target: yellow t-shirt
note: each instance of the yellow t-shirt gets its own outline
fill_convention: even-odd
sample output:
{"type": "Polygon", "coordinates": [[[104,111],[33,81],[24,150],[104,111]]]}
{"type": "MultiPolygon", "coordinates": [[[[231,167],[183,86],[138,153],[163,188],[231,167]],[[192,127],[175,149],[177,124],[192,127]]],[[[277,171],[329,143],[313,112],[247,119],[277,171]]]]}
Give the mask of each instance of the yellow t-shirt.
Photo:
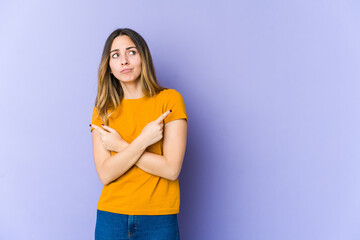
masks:
{"type": "MultiPolygon", "coordinates": [[[[174,214],[179,213],[180,201],[180,191],[178,179],[173,181],[148,173],[144,171],[134,164],[130,169],[117,179],[107,185],[104,185],[98,202],[97,209],[116,213],[134,215],[157,215],[174,214]]],[[[152,97],[145,96],[137,99],[123,99],[119,106],[109,118],[109,126],[117,131],[126,142],[131,143],[141,132],[145,125],[159,117],[163,113],[171,109],[173,110],[164,120],[164,124],[174,120],[183,118],[188,122],[184,101],[180,93],[173,89],[164,89],[156,95],[152,97]]],[[[163,155],[163,138],[158,142],[150,146],[145,150],[157,154],[163,155]]],[[[97,117],[97,109],[94,107],[92,118],[92,123],[101,127],[102,121],[99,115],[97,117]]],[[[111,156],[117,153],[111,151],[111,156]]]]}

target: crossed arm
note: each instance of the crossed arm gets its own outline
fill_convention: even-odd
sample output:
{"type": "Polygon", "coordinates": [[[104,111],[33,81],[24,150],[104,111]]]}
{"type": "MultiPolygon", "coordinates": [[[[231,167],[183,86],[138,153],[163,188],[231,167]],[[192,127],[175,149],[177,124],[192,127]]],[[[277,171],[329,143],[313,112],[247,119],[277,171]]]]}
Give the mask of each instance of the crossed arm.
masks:
{"type": "MultiPolygon", "coordinates": [[[[123,139],[118,145],[117,154],[111,157],[113,159],[107,169],[111,172],[112,176],[111,179],[115,179],[119,177],[128,169],[134,164],[139,168],[151,174],[169,179],[170,180],[176,180],[180,173],[185,152],[187,135],[187,123],[185,119],[177,119],[168,123],[164,126],[163,147],[163,155],[152,153],[145,150],[140,155],[138,154],[133,155],[133,159],[129,162],[136,162],[133,164],[125,163],[123,160],[129,155],[126,155],[128,151],[130,157],[131,153],[135,149],[129,146],[133,143],[128,143],[123,139]],[[122,154],[123,159],[117,158],[113,158],[118,154],[122,154]],[[128,165],[124,167],[124,163],[128,165]],[[123,169],[120,171],[116,169],[123,169]]],[[[106,181],[106,184],[112,181],[106,181]]]]}

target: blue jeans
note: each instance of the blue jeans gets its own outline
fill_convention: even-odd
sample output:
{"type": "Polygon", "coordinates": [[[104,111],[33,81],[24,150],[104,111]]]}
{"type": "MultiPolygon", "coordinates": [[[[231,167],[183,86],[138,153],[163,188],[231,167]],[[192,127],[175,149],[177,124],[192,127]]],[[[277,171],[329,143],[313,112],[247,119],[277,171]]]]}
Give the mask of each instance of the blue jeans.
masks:
{"type": "Polygon", "coordinates": [[[177,214],[163,215],[128,215],[102,211],[97,209],[97,215],[95,231],[95,240],[166,240],[180,240],[178,225],[177,214]]]}

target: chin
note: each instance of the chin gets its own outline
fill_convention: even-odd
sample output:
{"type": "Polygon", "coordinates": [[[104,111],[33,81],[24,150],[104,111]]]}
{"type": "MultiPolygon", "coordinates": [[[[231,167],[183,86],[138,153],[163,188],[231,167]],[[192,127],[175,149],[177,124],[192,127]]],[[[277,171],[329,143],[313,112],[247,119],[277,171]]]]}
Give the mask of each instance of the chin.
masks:
{"type": "Polygon", "coordinates": [[[139,78],[137,79],[133,78],[131,79],[121,79],[120,81],[124,82],[125,83],[132,82],[136,82],[136,81],[141,79],[139,78]]]}

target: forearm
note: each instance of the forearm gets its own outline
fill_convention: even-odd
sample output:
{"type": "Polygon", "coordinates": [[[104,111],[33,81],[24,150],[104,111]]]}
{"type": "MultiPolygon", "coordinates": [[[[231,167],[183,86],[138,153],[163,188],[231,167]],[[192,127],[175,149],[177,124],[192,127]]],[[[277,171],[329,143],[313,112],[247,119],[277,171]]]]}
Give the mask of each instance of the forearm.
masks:
{"type": "MultiPolygon", "coordinates": [[[[135,164],[138,167],[144,171],[154,175],[162,177],[171,180],[173,180],[173,175],[169,163],[165,157],[159,154],[153,153],[145,150],[144,152],[135,164]]],[[[129,144],[124,140],[119,147],[119,151],[120,151],[128,146],[129,144]]]]}
{"type": "Polygon", "coordinates": [[[102,170],[102,177],[103,181],[102,182],[106,185],[118,178],[122,175],[138,161],[140,157],[144,152],[147,146],[142,143],[142,139],[138,137],[132,143],[128,144],[120,151],[114,155],[104,161],[101,168],[102,170]]]}

